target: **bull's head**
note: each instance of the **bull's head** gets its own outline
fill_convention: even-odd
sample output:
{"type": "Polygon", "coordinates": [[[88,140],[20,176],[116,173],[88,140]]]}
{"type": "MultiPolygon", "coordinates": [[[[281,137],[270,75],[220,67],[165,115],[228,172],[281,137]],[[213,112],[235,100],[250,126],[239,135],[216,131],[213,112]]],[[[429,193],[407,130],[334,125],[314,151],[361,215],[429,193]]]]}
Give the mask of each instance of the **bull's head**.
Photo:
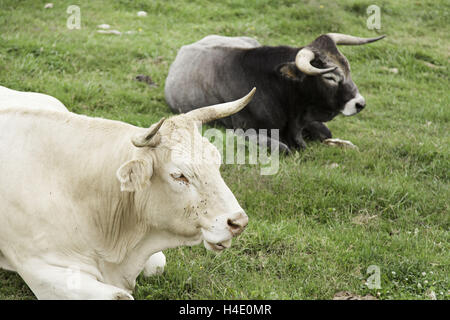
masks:
{"type": "Polygon", "coordinates": [[[337,45],[362,45],[382,39],[384,36],[373,38],[361,38],[348,35],[331,33],[320,36],[307,46],[300,49],[296,57],[295,62],[283,66],[280,70],[284,75],[292,79],[301,81],[304,95],[309,96],[305,99],[316,107],[310,109],[309,120],[328,121],[340,113],[347,116],[353,115],[361,111],[365,106],[365,99],[359,92],[357,87],[352,80],[350,72],[350,66],[346,57],[339,52],[337,45]],[[302,81],[306,77],[308,77],[308,81],[302,81]]]}
{"type": "Polygon", "coordinates": [[[145,223],[149,228],[183,239],[182,243],[193,245],[203,240],[206,248],[215,251],[220,251],[230,246],[232,237],[241,234],[248,222],[247,216],[222,178],[219,171],[221,160],[219,151],[205,138],[203,138],[196,125],[231,115],[239,111],[247,105],[253,97],[255,88],[242,99],[227,103],[197,109],[185,114],[174,116],[166,120],[163,119],[132,139],[134,147],[134,159],[123,164],[117,172],[122,192],[135,192],[135,205],[139,211],[143,212],[145,223]]]}

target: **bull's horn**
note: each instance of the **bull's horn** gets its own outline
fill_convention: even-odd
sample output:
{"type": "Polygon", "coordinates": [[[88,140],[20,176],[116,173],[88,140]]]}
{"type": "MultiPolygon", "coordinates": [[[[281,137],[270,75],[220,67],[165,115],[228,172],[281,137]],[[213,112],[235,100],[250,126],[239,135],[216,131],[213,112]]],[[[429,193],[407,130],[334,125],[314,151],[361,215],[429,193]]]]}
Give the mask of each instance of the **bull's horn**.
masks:
{"type": "Polygon", "coordinates": [[[205,107],[193,110],[187,113],[186,115],[195,120],[205,123],[222,118],[229,116],[238,112],[244,108],[252,99],[257,88],[253,88],[247,95],[240,99],[234,101],[205,107]]]}
{"type": "Polygon", "coordinates": [[[297,68],[304,73],[308,75],[317,75],[327,73],[335,70],[338,67],[333,67],[322,69],[317,68],[313,66],[312,66],[310,62],[314,59],[315,55],[314,52],[309,49],[305,47],[298,52],[295,61],[297,68]]]}
{"type": "Polygon", "coordinates": [[[141,147],[155,147],[160,142],[160,138],[156,137],[155,136],[165,120],[165,118],[163,118],[157,123],[152,125],[144,134],[133,137],[131,141],[132,141],[133,145],[140,148],[141,147]]]}
{"type": "Polygon", "coordinates": [[[325,34],[332,39],[336,45],[360,45],[370,43],[382,39],[386,36],[384,35],[373,38],[362,38],[344,34],[336,33],[327,33],[329,34],[325,34]]]}

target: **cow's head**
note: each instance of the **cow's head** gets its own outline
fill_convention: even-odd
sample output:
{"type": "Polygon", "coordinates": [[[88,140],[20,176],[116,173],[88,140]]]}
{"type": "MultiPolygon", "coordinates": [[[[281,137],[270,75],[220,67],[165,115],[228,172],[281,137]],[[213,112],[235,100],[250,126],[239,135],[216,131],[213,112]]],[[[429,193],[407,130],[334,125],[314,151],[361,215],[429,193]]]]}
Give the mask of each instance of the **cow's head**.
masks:
{"type": "Polygon", "coordinates": [[[313,106],[305,116],[317,121],[329,121],[335,116],[340,113],[346,116],[351,116],[361,111],[365,106],[365,99],[359,92],[357,87],[352,80],[350,72],[350,66],[346,57],[339,52],[337,45],[360,45],[376,41],[385,37],[383,36],[372,38],[361,38],[348,35],[334,33],[330,33],[320,36],[307,46],[300,49],[295,59],[295,63],[285,64],[280,69],[281,73],[290,79],[302,81],[302,94],[308,96],[309,101],[305,101],[313,106]]]}
{"type": "Polygon", "coordinates": [[[135,147],[134,158],[121,166],[117,172],[122,192],[134,192],[136,209],[142,212],[148,228],[160,231],[181,239],[184,244],[192,245],[204,241],[205,248],[216,251],[220,251],[230,246],[232,237],[240,234],[245,228],[248,222],[247,216],[222,178],[219,170],[221,163],[220,153],[206,138],[202,137],[198,129],[198,125],[236,113],[248,104],[254,95],[255,89],[242,99],[227,103],[197,109],[185,114],[174,116],[166,120],[162,119],[144,132],[132,138],[132,143],[135,147]]]}

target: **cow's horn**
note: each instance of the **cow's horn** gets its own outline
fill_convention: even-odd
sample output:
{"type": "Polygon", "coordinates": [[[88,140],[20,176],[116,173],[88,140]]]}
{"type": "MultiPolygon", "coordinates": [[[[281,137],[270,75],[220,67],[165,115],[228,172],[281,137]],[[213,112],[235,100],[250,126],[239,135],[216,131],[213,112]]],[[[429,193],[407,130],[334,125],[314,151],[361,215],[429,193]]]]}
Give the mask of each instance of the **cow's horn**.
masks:
{"type": "Polygon", "coordinates": [[[229,116],[238,112],[244,108],[252,99],[257,88],[253,88],[247,95],[240,99],[233,101],[225,103],[209,106],[197,109],[191,111],[186,114],[193,119],[205,123],[222,118],[229,116]]]}
{"type": "Polygon", "coordinates": [[[309,49],[305,47],[298,52],[295,61],[297,68],[304,73],[308,75],[317,75],[327,73],[335,70],[338,67],[333,67],[322,69],[317,68],[313,66],[312,66],[310,62],[314,59],[315,55],[314,52],[309,49]]]}
{"type": "Polygon", "coordinates": [[[384,35],[373,38],[362,38],[344,34],[336,33],[327,33],[329,34],[325,34],[332,39],[336,45],[360,45],[370,43],[382,39],[386,36],[384,35]]]}
{"type": "Polygon", "coordinates": [[[160,142],[160,138],[159,136],[155,136],[165,120],[165,118],[163,118],[157,123],[152,125],[144,134],[133,137],[132,140],[133,145],[140,148],[141,147],[155,147],[160,142]]]}

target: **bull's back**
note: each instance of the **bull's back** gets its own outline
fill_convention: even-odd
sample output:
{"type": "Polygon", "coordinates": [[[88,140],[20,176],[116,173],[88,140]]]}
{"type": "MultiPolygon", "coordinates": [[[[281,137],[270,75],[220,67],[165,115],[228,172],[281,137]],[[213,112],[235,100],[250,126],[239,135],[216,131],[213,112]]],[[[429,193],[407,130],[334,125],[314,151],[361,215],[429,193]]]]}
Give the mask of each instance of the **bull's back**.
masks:
{"type": "Polygon", "coordinates": [[[210,35],[192,44],[184,46],[180,49],[175,59],[170,68],[169,72],[165,85],[165,96],[171,110],[176,113],[185,113],[197,108],[214,104],[221,103],[238,98],[228,96],[226,87],[222,84],[223,78],[227,78],[232,70],[227,70],[228,66],[232,67],[230,60],[235,53],[239,51],[261,46],[256,40],[248,37],[227,37],[214,35],[210,35]]]}

